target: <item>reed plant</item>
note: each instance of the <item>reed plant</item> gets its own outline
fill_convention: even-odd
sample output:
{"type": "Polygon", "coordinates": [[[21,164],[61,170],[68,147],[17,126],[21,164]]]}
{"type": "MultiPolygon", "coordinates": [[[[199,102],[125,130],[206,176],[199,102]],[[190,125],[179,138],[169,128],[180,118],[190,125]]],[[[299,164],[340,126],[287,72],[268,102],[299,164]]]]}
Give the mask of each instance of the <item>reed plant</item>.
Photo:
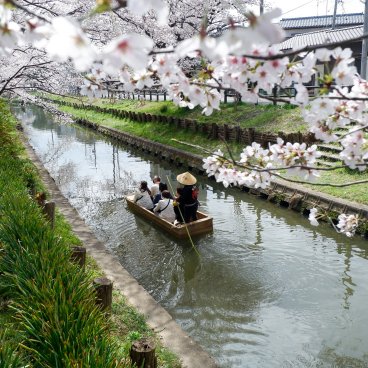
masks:
{"type": "Polygon", "coordinates": [[[14,349],[14,345],[8,341],[10,341],[9,336],[9,330],[5,329],[0,332],[0,368],[25,368],[26,366],[19,352],[14,349]]]}
{"type": "MultiPolygon", "coordinates": [[[[6,112],[1,115],[0,122],[0,276],[0,297],[10,300],[9,306],[22,336],[19,346],[14,346],[6,333],[1,334],[0,367],[16,367],[22,365],[20,350],[33,367],[124,367],[129,365],[122,356],[119,348],[109,334],[110,325],[107,318],[95,304],[95,296],[91,281],[92,276],[70,261],[71,253],[68,237],[61,237],[57,231],[53,231],[45,220],[40,209],[30,195],[30,187],[37,181],[35,169],[25,157],[21,146],[14,137],[14,130],[11,124],[11,118],[6,112]]],[[[0,109],[4,107],[0,100],[0,109]]]]}

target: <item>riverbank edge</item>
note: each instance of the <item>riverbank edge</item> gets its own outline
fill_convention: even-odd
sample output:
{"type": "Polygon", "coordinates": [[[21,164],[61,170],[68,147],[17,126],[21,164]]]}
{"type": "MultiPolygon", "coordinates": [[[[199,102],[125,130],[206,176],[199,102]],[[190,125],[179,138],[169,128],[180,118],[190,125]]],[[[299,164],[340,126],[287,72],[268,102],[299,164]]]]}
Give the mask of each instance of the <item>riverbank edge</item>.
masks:
{"type": "Polygon", "coordinates": [[[71,226],[74,233],[82,242],[86,248],[89,255],[93,257],[106,276],[113,281],[114,288],[120,291],[127,299],[130,304],[146,317],[147,323],[160,338],[164,346],[169,349],[177,355],[181,361],[183,368],[214,368],[218,366],[210,355],[206,352],[188,335],[184,332],[167,311],[156,302],[152,297],[125,268],[121,265],[116,257],[109,252],[105,245],[96,238],[91,230],[85,223],[74,208],[62,194],[53,179],[36,154],[27,137],[23,133],[22,140],[28,156],[38,170],[41,178],[49,193],[59,210],[71,226]]]}
{"type": "MultiPolygon", "coordinates": [[[[318,207],[325,211],[332,220],[336,220],[339,214],[355,214],[359,215],[361,222],[356,232],[368,239],[368,206],[363,204],[349,201],[326,194],[291,183],[276,179],[272,181],[271,186],[264,189],[260,188],[256,189],[243,186],[241,189],[245,192],[271,202],[306,215],[309,213],[309,209],[313,207],[318,207]]],[[[203,159],[201,156],[141,137],[83,119],[74,119],[75,123],[92,129],[104,135],[124,143],[160,158],[164,159],[202,175],[206,175],[203,166],[203,159]]]]}

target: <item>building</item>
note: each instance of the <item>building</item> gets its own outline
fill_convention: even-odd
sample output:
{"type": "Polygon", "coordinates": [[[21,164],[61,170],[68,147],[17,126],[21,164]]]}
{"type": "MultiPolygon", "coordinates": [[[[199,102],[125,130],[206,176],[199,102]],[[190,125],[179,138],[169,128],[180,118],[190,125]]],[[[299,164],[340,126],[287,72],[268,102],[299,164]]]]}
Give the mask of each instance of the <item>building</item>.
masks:
{"type": "MultiPolygon", "coordinates": [[[[294,36],[300,34],[323,30],[332,29],[333,21],[333,15],[327,15],[325,16],[304,17],[294,18],[286,18],[280,20],[280,24],[286,33],[286,37],[289,38],[294,36]]],[[[335,28],[345,28],[355,26],[364,25],[364,13],[352,13],[350,14],[342,14],[336,15],[335,24],[335,28]]]]}
{"type": "MultiPolygon", "coordinates": [[[[355,14],[336,15],[335,25],[335,29],[332,29],[333,16],[323,16],[281,19],[280,24],[287,34],[286,40],[281,43],[281,51],[300,49],[307,46],[312,46],[327,45],[333,43],[338,43],[340,47],[353,49],[354,64],[360,74],[361,64],[362,40],[356,40],[363,35],[364,13],[353,13],[355,14]]],[[[316,67],[321,69],[321,74],[323,71],[323,64],[316,67]]],[[[311,83],[315,84],[316,80],[311,83]]]]}

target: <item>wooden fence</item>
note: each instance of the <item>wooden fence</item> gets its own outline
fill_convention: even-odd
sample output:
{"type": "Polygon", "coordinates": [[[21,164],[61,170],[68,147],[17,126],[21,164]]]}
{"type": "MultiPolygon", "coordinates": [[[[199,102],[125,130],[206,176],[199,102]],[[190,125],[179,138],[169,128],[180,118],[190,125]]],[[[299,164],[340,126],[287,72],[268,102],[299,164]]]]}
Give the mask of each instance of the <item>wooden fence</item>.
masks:
{"type": "Polygon", "coordinates": [[[220,125],[216,123],[201,123],[196,120],[190,119],[183,119],[170,116],[150,114],[149,113],[121,110],[113,108],[108,108],[92,105],[88,105],[63,101],[49,100],[49,101],[76,108],[90,110],[101,113],[106,113],[118,118],[124,119],[128,119],[139,122],[151,122],[164,123],[173,125],[178,129],[185,129],[201,133],[205,135],[210,139],[220,139],[229,142],[234,142],[248,144],[255,142],[259,143],[262,147],[267,148],[269,143],[273,144],[277,142],[277,138],[279,137],[286,141],[294,143],[297,142],[310,144],[316,141],[314,134],[310,133],[305,134],[300,132],[292,133],[285,133],[280,131],[277,135],[275,134],[257,132],[254,128],[241,128],[240,126],[227,124],[220,125]]]}

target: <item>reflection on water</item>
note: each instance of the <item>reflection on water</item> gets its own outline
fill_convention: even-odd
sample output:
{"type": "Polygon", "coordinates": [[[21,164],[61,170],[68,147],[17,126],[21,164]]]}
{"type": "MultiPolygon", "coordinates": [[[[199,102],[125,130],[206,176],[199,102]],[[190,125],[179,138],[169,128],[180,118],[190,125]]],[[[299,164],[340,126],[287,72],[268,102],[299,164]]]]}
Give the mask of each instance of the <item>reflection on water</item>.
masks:
{"type": "Polygon", "coordinates": [[[170,312],[180,325],[214,357],[222,367],[367,367],[368,316],[365,309],[368,301],[367,264],[367,243],[359,238],[349,239],[333,232],[330,227],[312,228],[300,214],[283,209],[234,189],[227,189],[200,177],[201,190],[200,195],[201,209],[214,217],[214,233],[195,240],[200,257],[186,241],[177,241],[128,211],[122,198],[142,180],[147,180],[157,174],[176,186],[175,178],[180,169],[127,148],[80,127],[56,124],[37,107],[28,107],[25,111],[18,110],[17,115],[24,121],[30,141],[64,193],[95,232],[119,258],[124,267],[170,312]]]}

